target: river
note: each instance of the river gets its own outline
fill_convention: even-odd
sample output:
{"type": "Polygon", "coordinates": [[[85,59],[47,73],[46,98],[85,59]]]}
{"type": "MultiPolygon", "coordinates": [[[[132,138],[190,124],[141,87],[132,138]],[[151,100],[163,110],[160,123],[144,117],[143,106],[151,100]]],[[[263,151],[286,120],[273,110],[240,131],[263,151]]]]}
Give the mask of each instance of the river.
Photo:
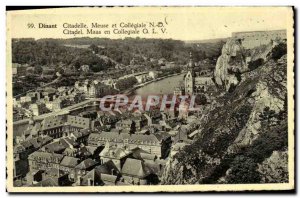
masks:
{"type": "Polygon", "coordinates": [[[154,82],[148,84],[142,87],[137,89],[132,92],[132,95],[140,95],[143,97],[145,97],[152,94],[153,95],[169,94],[173,94],[175,88],[179,86],[180,81],[182,81],[184,76],[184,74],[181,74],[177,75],[170,77],[154,82]]]}

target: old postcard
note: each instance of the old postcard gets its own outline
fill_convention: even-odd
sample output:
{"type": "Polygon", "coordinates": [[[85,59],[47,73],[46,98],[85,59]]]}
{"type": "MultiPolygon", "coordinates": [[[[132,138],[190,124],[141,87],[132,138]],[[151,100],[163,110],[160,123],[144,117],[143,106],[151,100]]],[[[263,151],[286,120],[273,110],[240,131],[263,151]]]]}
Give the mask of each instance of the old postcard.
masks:
{"type": "Polygon", "coordinates": [[[294,13],[292,7],[101,7],[94,8],[50,8],[7,11],[7,176],[7,192],[176,192],[294,190],[294,72],[294,13]]]}

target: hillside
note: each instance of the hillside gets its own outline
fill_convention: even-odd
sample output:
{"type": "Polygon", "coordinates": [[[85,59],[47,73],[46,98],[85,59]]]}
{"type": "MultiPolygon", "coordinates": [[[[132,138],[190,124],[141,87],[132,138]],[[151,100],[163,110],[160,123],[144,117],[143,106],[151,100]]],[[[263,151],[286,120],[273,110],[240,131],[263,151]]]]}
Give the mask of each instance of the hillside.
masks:
{"type": "Polygon", "coordinates": [[[169,61],[175,62],[179,64],[186,64],[189,58],[189,53],[192,52],[194,56],[195,61],[200,61],[206,58],[213,59],[219,56],[222,45],[217,42],[198,44],[186,44],[182,41],[169,39],[150,39],[134,38],[118,39],[90,38],[87,37],[83,38],[61,39],[41,39],[37,40],[31,39],[13,39],[12,44],[12,60],[14,63],[27,64],[34,66],[39,65],[46,65],[48,66],[61,64],[67,66],[74,67],[78,67],[81,65],[89,65],[96,72],[108,69],[116,64],[129,65],[133,59],[139,64],[149,65],[153,63],[153,60],[158,60],[163,58],[169,61]],[[111,61],[107,62],[100,56],[109,58],[111,61]]]}
{"type": "Polygon", "coordinates": [[[287,69],[286,46],[284,42],[271,44],[248,51],[243,49],[242,44],[234,40],[228,40],[222,49],[222,53],[218,60],[215,73],[215,77],[220,89],[225,90],[208,109],[212,109],[203,117],[209,119],[201,119],[199,128],[200,132],[194,139],[191,145],[185,146],[183,150],[171,157],[163,175],[163,184],[191,184],[214,183],[253,183],[276,182],[284,182],[288,181],[287,164],[287,93],[286,84],[287,80],[286,67],[287,69]],[[251,57],[250,61],[245,57],[251,57]]]}

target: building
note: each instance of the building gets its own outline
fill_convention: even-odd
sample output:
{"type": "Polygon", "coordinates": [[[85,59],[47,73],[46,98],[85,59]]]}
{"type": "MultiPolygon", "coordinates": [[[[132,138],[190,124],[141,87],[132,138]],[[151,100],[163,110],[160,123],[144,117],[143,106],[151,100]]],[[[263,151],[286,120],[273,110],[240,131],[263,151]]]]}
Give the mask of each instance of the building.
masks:
{"type": "Polygon", "coordinates": [[[185,95],[198,95],[203,94],[208,97],[212,94],[211,93],[215,91],[215,85],[212,79],[213,75],[213,69],[208,66],[202,67],[203,68],[199,67],[197,71],[195,67],[196,66],[192,59],[192,55],[190,52],[190,60],[187,67],[188,71],[184,78],[184,85],[185,95]]]}
{"type": "Polygon", "coordinates": [[[61,137],[71,135],[69,134],[76,131],[80,131],[82,129],[89,129],[90,127],[90,120],[89,118],[85,118],[78,116],[66,115],[68,116],[62,115],[58,116],[51,116],[47,117],[42,121],[41,126],[41,134],[47,135],[54,138],[59,138],[61,137]]]}
{"type": "Polygon", "coordinates": [[[29,166],[28,161],[27,159],[30,154],[42,147],[42,146],[47,144],[52,141],[52,138],[45,136],[47,137],[43,137],[31,138],[15,145],[13,150],[14,158],[14,178],[20,178],[25,176],[29,170],[29,166]]]}
{"type": "Polygon", "coordinates": [[[35,151],[35,152],[29,155],[28,160],[30,171],[39,170],[46,170],[52,168],[59,168],[61,161],[62,160],[64,156],[60,154],[44,152],[40,151],[35,151]]]}
{"type": "Polygon", "coordinates": [[[98,163],[97,162],[93,160],[88,158],[89,159],[87,159],[83,161],[75,167],[75,179],[76,183],[80,185],[81,181],[81,178],[94,168],[98,163]]]}
{"type": "Polygon", "coordinates": [[[42,181],[43,179],[43,175],[44,171],[42,170],[33,170],[35,171],[31,171],[27,173],[26,177],[26,181],[27,185],[30,185],[35,184],[42,181]]]}
{"type": "Polygon", "coordinates": [[[270,31],[259,31],[239,32],[234,32],[232,33],[232,37],[237,39],[241,39],[242,44],[244,48],[249,49],[262,45],[264,45],[268,44],[272,41],[279,39],[285,39],[287,38],[286,34],[286,30],[274,30],[270,31]]]}
{"type": "Polygon", "coordinates": [[[115,145],[120,148],[127,148],[130,150],[135,148],[138,147],[146,151],[159,157],[163,158],[167,157],[168,154],[171,146],[171,139],[170,135],[164,132],[146,135],[142,134],[131,134],[123,133],[119,134],[118,132],[104,132],[100,133],[91,133],[88,140],[88,145],[97,146],[103,145],[103,146],[108,142],[113,145],[115,145]]]}
{"type": "Polygon", "coordinates": [[[86,145],[87,143],[88,137],[90,133],[90,130],[88,129],[82,129],[78,131],[74,131],[70,132],[69,137],[73,137],[78,144],[82,144],[86,145]]]}
{"type": "Polygon", "coordinates": [[[158,76],[158,71],[150,71],[149,73],[149,77],[153,79],[156,79],[158,76]]]}
{"type": "Polygon", "coordinates": [[[30,104],[29,107],[30,111],[31,111],[33,116],[38,116],[44,114],[48,112],[48,110],[45,104],[41,103],[32,103],[34,104],[30,104]]]}
{"type": "Polygon", "coordinates": [[[89,118],[84,118],[84,117],[68,115],[67,118],[67,123],[69,126],[69,131],[71,132],[76,131],[80,131],[82,129],[89,129],[91,123],[89,118]]]}
{"type": "Polygon", "coordinates": [[[43,174],[43,182],[44,180],[48,180],[50,179],[54,181],[57,185],[58,186],[66,186],[70,184],[68,176],[68,174],[58,168],[49,168],[51,169],[47,169],[43,174]]]}
{"type": "Polygon", "coordinates": [[[44,135],[47,135],[54,138],[59,138],[63,136],[65,124],[66,121],[65,116],[48,116],[50,117],[46,117],[41,123],[42,128],[40,133],[44,135]]]}
{"type": "Polygon", "coordinates": [[[118,170],[119,172],[121,169],[121,168],[125,162],[125,161],[132,153],[131,151],[125,148],[120,148],[114,145],[112,145],[108,142],[107,142],[104,148],[100,153],[99,155],[101,163],[102,164],[112,161],[118,170]]]}
{"type": "Polygon", "coordinates": [[[68,174],[69,178],[70,181],[74,182],[75,180],[75,167],[79,164],[80,160],[81,159],[73,157],[65,156],[64,157],[61,162],[60,165],[60,170],[61,170],[68,174]]]}
{"type": "Polygon", "coordinates": [[[81,178],[80,183],[81,186],[103,186],[104,184],[104,183],[101,178],[101,173],[98,169],[94,168],[81,178]]]}
{"type": "Polygon", "coordinates": [[[147,168],[142,160],[127,158],[121,171],[122,177],[124,180],[124,182],[129,184],[136,185],[145,185],[149,182],[147,182],[147,178],[151,173],[149,169],[147,168]]]}

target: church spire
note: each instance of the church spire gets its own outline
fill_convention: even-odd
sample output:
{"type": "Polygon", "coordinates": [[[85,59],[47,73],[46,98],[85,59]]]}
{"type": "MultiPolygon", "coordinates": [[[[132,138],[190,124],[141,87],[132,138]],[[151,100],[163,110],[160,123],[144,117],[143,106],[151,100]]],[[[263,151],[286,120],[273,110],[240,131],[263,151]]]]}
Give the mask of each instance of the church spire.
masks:
{"type": "Polygon", "coordinates": [[[193,77],[194,75],[194,68],[195,64],[193,60],[192,52],[191,51],[189,55],[190,57],[188,65],[188,72],[189,70],[192,74],[193,77]]]}
{"type": "Polygon", "coordinates": [[[194,66],[193,57],[192,56],[192,52],[190,52],[189,55],[190,56],[189,63],[189,68],[193,68],[194,66]]]}

